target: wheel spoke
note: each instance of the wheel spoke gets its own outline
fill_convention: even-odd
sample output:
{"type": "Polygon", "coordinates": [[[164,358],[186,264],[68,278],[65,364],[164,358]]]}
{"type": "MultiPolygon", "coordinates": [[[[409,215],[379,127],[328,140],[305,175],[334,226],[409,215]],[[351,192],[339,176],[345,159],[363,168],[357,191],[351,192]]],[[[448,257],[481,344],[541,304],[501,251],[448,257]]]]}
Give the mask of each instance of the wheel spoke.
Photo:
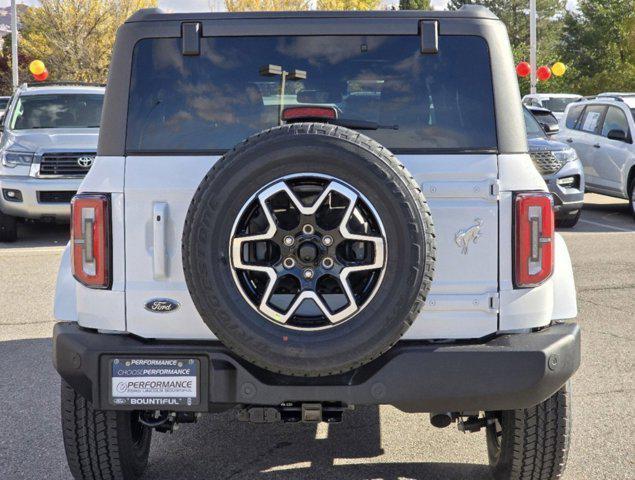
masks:
{"type": "Polygon", "coordinates": [[[268,222],[268,227],[265,233],[260,234],[235,237],[231,238],[231,257],[233,266],[238,269],[258,271],[266,272],[269,270],[273,271],[273,268],[269,267],[247,264],[243,262],[242,255],[243,245],[246,243],[273,239],[277,229],[271,213],[268,208],[265,201],[259,197],[259,202],[268,222]]]}
{"type": "MultiPolygon", "coordinates": [[[[266,218],[268,226],[264,233],[232,237],[230,244],[232,267],[237,270],[260,272],[267,275],[267,281],[257,281],[256,296],[249,300],[261,314],[277,323],[297,328],[296,320],[291,321],[306,300],[314,302],[321,314],[321,325],[331,325],[339,323],[354,315],[368,300],[368,295],[357,292],[358,286],[349,284],[349,276],[356,272],[383,269],[385,262],[385,238],[379,217],[368,201],[351,188],[336,179],[330,179],[311,206],[305,206],[296,192],[297,180],[292,178],[279,180],[259,192],[249,204],[252,213],[259,206],[266,218]],[[366,258],[363,263],[346,266],[339,264],[330,273],[339,283],[346,300],[345,306],[334,312],[317,291],[317,282],[302,276],[302,268],[320,268],[321,257],[317,257],[314,264],[302,263],[296,250],[304,237],[306,242],[316,242],[324,255],[335,258],[335,250],[341,241],[361,242],[372,245],[372,259],[366,258]],[[270,207],[270,199],[282,193],[287,196],[289,203],[286,209],[295,210],[305,217],[300,227],[311,225],[311,232],[284,230],[284,236],[296,236],[296,242],[283,243],[282,232],[278,232],[277,215],[270,207]],[[255,257],[246,254],[246,243],[272,241],[281,251],[281,259],[294,258],[301,268],[277,265],[269,266],[256,264],[255,257]],[[277,282],[284,275],[294,275],[301,284],[301,288],[285,311],[278,310],[272,300],[275,295],[277,282]],[[321,245],[319,237],[335,233],[331,230],[320,231],[314,225],[317,212],[324,207],[331,215],[334,208],[340,211],[335,219],[339,237],[336,242],[321,245]],[[359,223],[374,222],[379,225],[380,235],[359,234],[349,231],[348,226],[351,216],[359,217],[359,223]],[[344,198],[347,203],[342,204],[339,200],[332,206],[333,194],[344,198]],[[359,202],[364,203],[365,207],[357,208],[359,202]]],[[[236,225],[242,225],[240,231],[250,231],[249,214],[241,214],[236,225]]],[[[253,274],[245,273],[241,279],[235,278],[237,282],[254,282],[253,274]]],[[[375,282],[375,289],[382,277],[370,276],[362,282],[375,282]]],[[[245,285],[246,289],[254,288],[253,284],[245,285]]],[[[298,318],[303,318],[307,314],[301,313],[298,318]]]]}
{"type": "Polygon", "coordinates": [[[374,247],[374,257],[373,262],[369,264],[347,267],[343,270],[348,272],[377,269],[383,266],[385,258],[385,244],[383,236],[377,236],[358,234],[353,233],[349,231],[347,226],[350,219],[354,212],[357,199],[356,195],[351,198],[345,214],[339,227],[340,233],[344,239],[348,240],[372,243],[374,247]]]}

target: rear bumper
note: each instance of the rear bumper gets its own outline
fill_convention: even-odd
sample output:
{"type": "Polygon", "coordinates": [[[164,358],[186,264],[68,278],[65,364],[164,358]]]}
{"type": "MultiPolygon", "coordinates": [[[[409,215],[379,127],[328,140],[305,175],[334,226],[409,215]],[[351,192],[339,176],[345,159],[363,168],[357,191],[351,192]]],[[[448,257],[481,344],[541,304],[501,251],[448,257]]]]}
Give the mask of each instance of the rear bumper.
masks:
{"type": "Polygon", "coordinates": [[[202,367],[200,384],[202,404],[197,410],[206,411],[215,404],[279,405],[284,402],[340,402],[350,405],[390,404],[409,412],[505,410],[532,406],[551,396],[573,375],[580,363],[580,330],[576,324],[557,324],[538,332],[501,335],[481,343],[436,345],[427,343],[402,341],[380,358],[352,372],[337,376],[308,379],[276,375],[253,366],[237,358],[219,342],[198,343],[145,341],[126,335],[102,334],[83,329],[75,323],[57,323],[53,337],[53,362],[60,375],[99,409],[119,409],[108,402],[108,359],[110,355],[139,357],[184,356],[200,358],[202,367]]]}
{"type": "Polygon", "coordinates": [[[43,179],[26,176],[0,176],[0,211],[9,215],[31,219],[52,218],[64,220],[68,220],[70,216],[70,203],[66,201],[57,201],[51,193],[56,192],[77,192],[83,178],[59,178],[43,179]],[[11,201],[6,199],[2,191],[7,189],[21,192],[22,201],[11,201]],[[47,193],[48,199],[40,198],[42,192],[47,193]]]}

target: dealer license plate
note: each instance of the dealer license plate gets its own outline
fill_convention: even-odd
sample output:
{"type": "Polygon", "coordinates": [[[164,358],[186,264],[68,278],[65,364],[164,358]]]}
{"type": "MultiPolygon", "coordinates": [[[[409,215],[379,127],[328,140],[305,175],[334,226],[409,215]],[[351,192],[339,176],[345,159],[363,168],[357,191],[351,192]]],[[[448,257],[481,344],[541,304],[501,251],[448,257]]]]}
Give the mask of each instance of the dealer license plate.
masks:
{"type": "Polygon", "coordinates": [[[195,406],[200,404],[199,388],[200,380],[200,367],[198,359],[186,358],[116,358],[111,360],[111,385],[110,400],[113,405],[147,407],[195,406]]]}

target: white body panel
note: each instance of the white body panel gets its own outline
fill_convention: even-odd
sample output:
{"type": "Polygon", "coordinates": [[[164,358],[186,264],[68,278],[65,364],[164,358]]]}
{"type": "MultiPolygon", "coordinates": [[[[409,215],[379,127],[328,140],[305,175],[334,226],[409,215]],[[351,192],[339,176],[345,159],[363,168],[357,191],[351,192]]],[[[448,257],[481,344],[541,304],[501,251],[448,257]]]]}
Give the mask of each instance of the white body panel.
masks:
{"type": "MultiPolygon", "coordinates": [[[[556,245],[556,270],[554,276],[539,288],[514,290],[512,280],[512,190],[545,190],[544,182],[533,166],[528,155],[492,155],[403,155],[400,159],[421,185],[431,207],[437,235],[437,266],[433,286],[424,309],[403,338],[408,339],[457,339],[480,338],[501,330],[520,330],[545,325],[554,319],[574,317],[576,312],[575,293],[570,262],[564,241],[558,237],[556,245]],[[465,255],[455,240],[456,234],[481,220],[480,236],[476,242],[470,242],[465,255]]],[[[201,180],[217,160],[216,156],[185,156],[181,157],[140,156],[136,157],[99,157],[80,191],[111,192],[113,204],[113,290],[90,290],[72,280],[68,256],[64,254],[56,299],[56,317],[66,320],[77,319],[81,325],[98,329],[126,331],[145,338],[215,339],[196,311],[186,286],[181,259],[181,236],[186,215],[193,195],[201,180]],[[169,298],[180,303],[180,309],[166,314],[151,313],[143,307],[152,298],[169,298]]]]}
{"type": "Polygon", "coordinates": [[[108,290],[90,289],[74,281],[77,315],[77,319],[80,325],[90,328],[117,331],[126,330],[125,291],[126,287],[125,264],[126,254],[124,242],[125,235],[124,212],[124,196],[123,192],[125,159],[121,157],[98,157],[80,187],[79,192],[105,192],[111,194],[112,234],[112,288],[108,290]]]}

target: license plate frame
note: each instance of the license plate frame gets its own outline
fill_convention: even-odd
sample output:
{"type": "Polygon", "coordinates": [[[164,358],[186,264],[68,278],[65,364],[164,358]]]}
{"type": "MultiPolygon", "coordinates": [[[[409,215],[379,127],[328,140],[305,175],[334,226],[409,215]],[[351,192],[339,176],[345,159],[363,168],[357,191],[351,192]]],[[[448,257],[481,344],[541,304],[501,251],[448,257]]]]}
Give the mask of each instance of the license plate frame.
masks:
{"type": "Polygon", "coordinates": [[[142,355],[115,355],[107,357],[103,363],[103,370],[109,408],[120,410],[158,410],[181,411],[205,411],[207,406],[204,398],[207,370],[207,364],[200,357],[193,355],[156,356],[142,355]]]}

